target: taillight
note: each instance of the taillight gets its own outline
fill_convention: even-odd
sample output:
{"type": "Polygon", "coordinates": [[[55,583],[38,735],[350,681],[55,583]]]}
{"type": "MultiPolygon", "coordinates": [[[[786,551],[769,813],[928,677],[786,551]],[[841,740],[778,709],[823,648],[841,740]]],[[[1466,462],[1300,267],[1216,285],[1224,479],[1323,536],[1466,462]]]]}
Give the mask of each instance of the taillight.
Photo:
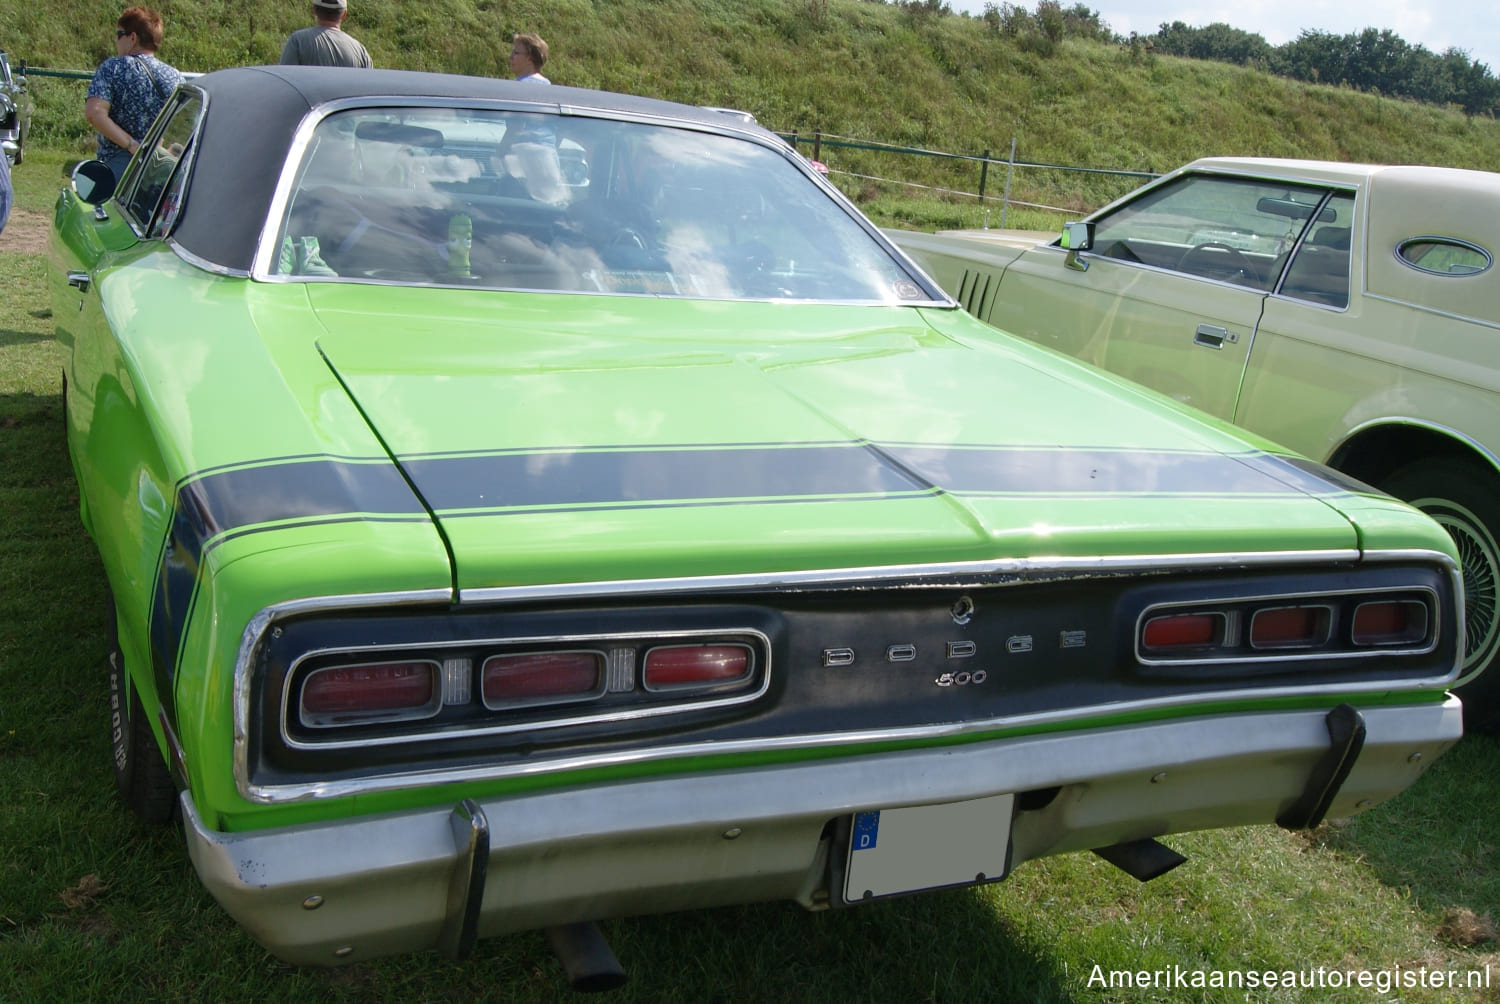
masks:
{"type": "Polygon", "coordinates": [[[1182,613],[1153,617],[1145,623],[1142,635],[1142,647],[1151,652],[1178,652],[1210,648],[1224,644],[1227,619],[1222,613],[1182,613]]]}
{"type": "Polygon", "coordinates": [[[300,704],[303,723],[310,725],[350,724],[424,717],[438,711],[438,665],[428,661],[405,661],[324,668],[309,674],[302,687],[300,704]]]}
{"type": "Polygon", "coordinates": [[[1324,645],[1329,639],[1332,612],[1328,606],[1292,606],[1264,608],[1255,611],[1251,619],[1249,638],[1252,647],[1258,649],[1312,648],[1324,645]]]}
{"type": "Polygon", "coordinates": [[[713,686],[739,682],[749,679],[753,665],[750,650],[743,645],[679,645],[654,647],[646,653],[642,675],[643,683],[648,691],[654,691],[713,686]]]}
{"type": "Polygon", "coordinates": [[[481,692],[485,706],[492,709],[593,699],[604,694],[606,681],[604,653],[592,650],[528,652],[491,656],[484,661],[481,670],[481,692]]]}
{"type": "Polygon", "coordinates": [[[1398,600],[1360,603],[1354,614],[1351,636],[1354,645],[1367,646],[1411,645],[1420,642],[1426,638],[1428,617],[1426,605],[1415,601],[1398,600]]]}
{"type": "Polygon", "coordinates": [[[1191,665],[1325,659],[1366,655],[1378,647],[1381,655],[1418,655],[1434,647],[1435,596],[1412,588],[1390,597],[1364,592],[1230,598],[1218,603],[1201,599],[1178,605],[1164,604],[1148,608],[1137,623],[1136,656],[1145,665],[1191,665]]]}

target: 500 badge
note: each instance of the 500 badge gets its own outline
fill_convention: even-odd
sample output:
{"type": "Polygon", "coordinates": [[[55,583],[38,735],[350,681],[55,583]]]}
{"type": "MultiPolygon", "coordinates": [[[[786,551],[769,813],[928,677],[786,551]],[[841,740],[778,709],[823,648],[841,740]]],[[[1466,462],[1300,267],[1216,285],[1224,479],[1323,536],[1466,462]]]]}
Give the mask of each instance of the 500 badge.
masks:
{"type": "Polygon", "coordinates": [[[983,684],[987,678],[987,672],[983,670],[973,671],[945,672],[939,675],[934,681],[936,685],[941,687],[975,685],[983,684]]]}

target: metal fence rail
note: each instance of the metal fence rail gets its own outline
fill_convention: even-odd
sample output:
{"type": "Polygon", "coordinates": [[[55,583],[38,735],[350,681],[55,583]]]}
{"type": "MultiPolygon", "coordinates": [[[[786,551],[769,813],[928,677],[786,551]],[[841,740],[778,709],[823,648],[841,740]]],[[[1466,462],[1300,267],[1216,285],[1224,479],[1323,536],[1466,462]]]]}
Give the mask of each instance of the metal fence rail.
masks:
{"type": "Polygon", "coordinates": [[[823,146],[856,149],[970,162],[978,164],[977,192],[969,192],[849,172],[837,172],[846,176],[928,190],[947,195],[958,195],[977,199],[981,205],[985,202],[990,164],[1007,168],[1001,199],[1001,227],[1005,227],[1007,208],[1012,205],[1064,213],[1074,211],[1066,208],[1015,200],[1009,196],[1015,169],[1020,168],[1044,169],[1084,174],[1130,178],[1145,181],[1160,177],[1160,173],[1131,170],[1090,168],[1015,159],[1017,140],[1012,136],[1009,155],[1006,159],[996,159],[988,149],[977,155],[932,150],[827,134],[816,130],[811,137],[804,137],[795,132],[778,134],[795,148],[802,144],[811,144],[811,160],[820,161],[823,146]]]}
{"type": "MultiPolygon", "coordinates": [[[[978,166],[977,191],[973,192],[849,171],[832,172],[851,178],[923,190],[943,195],[973,198],[982,206],[986,202],[990,166],[1005,167],[1004,187],[999,201],[1001,208],[1000,227],[1005,228],[1007,211],[1010,206],[1038,209],[1064,214],[1076,211],[1068,208],[1012,199],[1010,193],[1015,171],[1019,169],[1042,169],[1081,174],[1120,177],[1145,181],[1160,177],[1158,173],[1133,170],[1091,168],[1016,159],[1017,139],[1011,138],[1009,155],[1003,159],[992,156],[992,151],[984,150],[980,155],[941,151],[831,134],[816,130],[810,137],[794,132],[776,133],[798,150],[803,144],[811,147],[811,159],[821,161],[823,147],[850,149],[969,162],[978,166]]],[[[92,78],[92,71],[33,67],[22,60],[14,72],[30,76],[88,80],[92,78]]],[[[199,76],[195,73],[184,73],[186,77],[199,76]]]]}

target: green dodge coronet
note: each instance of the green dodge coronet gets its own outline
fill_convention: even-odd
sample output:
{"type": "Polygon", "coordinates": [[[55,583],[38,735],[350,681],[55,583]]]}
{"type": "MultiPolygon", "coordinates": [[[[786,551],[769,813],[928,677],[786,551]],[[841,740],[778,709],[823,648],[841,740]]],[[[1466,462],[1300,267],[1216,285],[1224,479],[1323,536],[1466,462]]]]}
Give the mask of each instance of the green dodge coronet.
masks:
{"type": "Polygon", "coordinates": [[[547,927],[577,986],[606,986],[621,976],[593,920],[778,897],[834,910],[910,891],[999,880],[1029,858],[1092,849],[1143,880],[1182,862],[1156,838],[1185,830],[1271,822],[1295,828],[1359,811],[1403,790],[1460,735],[1461,586],[1454,543],[1436,522],[1391,497],[1087,367],[994,331],[965,313],[788,146],[741,115],[574,89],[401,72],[260,66],[212,73],[180,86],[118,185],[85,163],[57,203],[51,275],[81,513],[110,581],[119,633],[110,665],[115,768],[125,802],[147,819],[181,818],[194,865],[214,897],[270,951],[291,962],[329,965],[431,947],[462,958],[480,937],[547,927]]]}

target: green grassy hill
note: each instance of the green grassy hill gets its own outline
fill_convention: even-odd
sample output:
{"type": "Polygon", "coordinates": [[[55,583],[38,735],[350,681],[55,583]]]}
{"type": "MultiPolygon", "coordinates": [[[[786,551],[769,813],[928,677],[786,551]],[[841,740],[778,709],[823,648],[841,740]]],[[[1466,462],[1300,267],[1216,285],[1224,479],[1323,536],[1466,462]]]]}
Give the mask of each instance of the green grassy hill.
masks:
{"type": "MultiPolygon", "coordinates": [[[[352,0],[347,29],[366,44],[378,66],[505,76],[510,35],[533,30],[548,40],[553,55],[546,72],[556,82],[746,109],[777,132],[837,136],[944,152],[1005,157],[1014,138],[1018,160],[1074,166],[1160,172],[1206,154],[1279,156],[1493,168],[1500,164],[1500,122],[1355,91],[1301,84],[1240,67],[1160,56],[1097,41],[1004,37],[979,18],[910,10],[866,0],[559,0],[545,4],[531,0],[352,0]]],[[[185,71],[276,61],[286,33],[311,21],[299,1],[158,0],[168,28],[160,56],[185,71]]],[[[89,70],[112,51],[112,27],[123,4],[93,0],[38,0],[0,12],[0,45],[34,67],[89,70]]],[[[823,154],[841,185],[881,221],[901,220],[905,201],[932,195],[866,178],[892,179],[972,193],[979,187],[975,163],[825,146],[823,154]]],[[[1011,196],[1075,212],[1096,207],[1139,183],[1135,179],[1030,170],[1016,173],[1011,196]]],[[[36,76],[36,141],[86,152],[92,139],[81,117],[84,82],[36,76]]],[[[952,220],[940,211],[919,221],[941,226],[972,222],[974,200],[951,196],[952,220]]],[[[987,192],[998,196],[1004,175],[992,167],[987,192]]]]}

